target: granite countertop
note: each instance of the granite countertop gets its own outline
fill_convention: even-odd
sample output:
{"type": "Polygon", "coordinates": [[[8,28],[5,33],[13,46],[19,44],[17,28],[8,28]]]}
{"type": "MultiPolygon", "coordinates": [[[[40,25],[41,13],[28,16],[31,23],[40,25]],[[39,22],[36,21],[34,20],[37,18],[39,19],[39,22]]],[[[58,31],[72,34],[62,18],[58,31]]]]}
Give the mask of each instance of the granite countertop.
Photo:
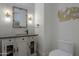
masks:
{"type": "Polygon", "coordinates": [[[34,36],[38,36],[38,34],[27,34],[29,35],[23,34],[14,34],[12,35],[0,35],[0,39],[2,39],[13,38],[24,37],[29,37],[34,36]]]}

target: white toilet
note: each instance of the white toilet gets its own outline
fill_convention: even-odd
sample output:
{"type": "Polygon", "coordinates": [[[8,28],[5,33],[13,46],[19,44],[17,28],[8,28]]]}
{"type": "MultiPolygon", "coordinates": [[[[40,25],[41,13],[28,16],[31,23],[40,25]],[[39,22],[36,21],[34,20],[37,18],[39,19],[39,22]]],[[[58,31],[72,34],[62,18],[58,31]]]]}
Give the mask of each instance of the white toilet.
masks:
{"type": "Polygon", "coordinates": [[[58,42],[58,48],[57,49],[50,52],[49,55],[50,56],[73,56],[73,50],[74,52],[73,47],[73,42],[70,41],[60,40],[58,42]]]}

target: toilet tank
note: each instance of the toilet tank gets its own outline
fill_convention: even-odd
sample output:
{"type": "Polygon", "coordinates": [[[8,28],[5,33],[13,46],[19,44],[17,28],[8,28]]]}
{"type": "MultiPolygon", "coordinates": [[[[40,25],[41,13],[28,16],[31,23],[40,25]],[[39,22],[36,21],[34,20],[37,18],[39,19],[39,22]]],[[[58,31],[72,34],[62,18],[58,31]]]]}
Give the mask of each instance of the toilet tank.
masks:
{"type": "Polygon", "coordinates": [[[74,48],[73,50],[74,46],[73,48],[73,42],[71,41],[62,40],[58,40],[58,49],[60,49],[69,53],[73,54],[74,48]]]}

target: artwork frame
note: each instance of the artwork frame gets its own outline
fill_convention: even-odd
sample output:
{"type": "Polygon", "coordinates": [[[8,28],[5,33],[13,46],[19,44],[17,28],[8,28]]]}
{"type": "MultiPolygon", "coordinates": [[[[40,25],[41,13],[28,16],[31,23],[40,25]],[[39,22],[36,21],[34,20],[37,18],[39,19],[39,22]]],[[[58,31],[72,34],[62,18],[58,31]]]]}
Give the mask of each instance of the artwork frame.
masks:
{"type": "Polygon", "coordinates": [[[65,8],[64,12],[62,8],[62,10],[58,10],[58,16],[60,21],[64,21],[73,20],[79,19],[79,7],[67,7],[69,8],[65,8]]]}

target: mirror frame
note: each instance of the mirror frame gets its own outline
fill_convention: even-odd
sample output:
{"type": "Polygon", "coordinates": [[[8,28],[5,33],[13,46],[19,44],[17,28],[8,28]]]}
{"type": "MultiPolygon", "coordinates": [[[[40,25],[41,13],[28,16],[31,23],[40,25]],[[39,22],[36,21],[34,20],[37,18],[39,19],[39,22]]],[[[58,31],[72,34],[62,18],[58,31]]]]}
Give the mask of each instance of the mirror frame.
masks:
{"type": "Polygon", "coordinates": [[[28,18],[27,13],[28,15],[27,9],[22,8],[14,6],[13,7],[13,25],[12,23],[14,29],[15,28],[27,28],[27,24],[28,26],[27,22],[28,18]],[[15,22],[15,14],[14,9],[19,9],[25,11],[26,11],[26,26],[20,26],[16,27],[15,22]]]}

